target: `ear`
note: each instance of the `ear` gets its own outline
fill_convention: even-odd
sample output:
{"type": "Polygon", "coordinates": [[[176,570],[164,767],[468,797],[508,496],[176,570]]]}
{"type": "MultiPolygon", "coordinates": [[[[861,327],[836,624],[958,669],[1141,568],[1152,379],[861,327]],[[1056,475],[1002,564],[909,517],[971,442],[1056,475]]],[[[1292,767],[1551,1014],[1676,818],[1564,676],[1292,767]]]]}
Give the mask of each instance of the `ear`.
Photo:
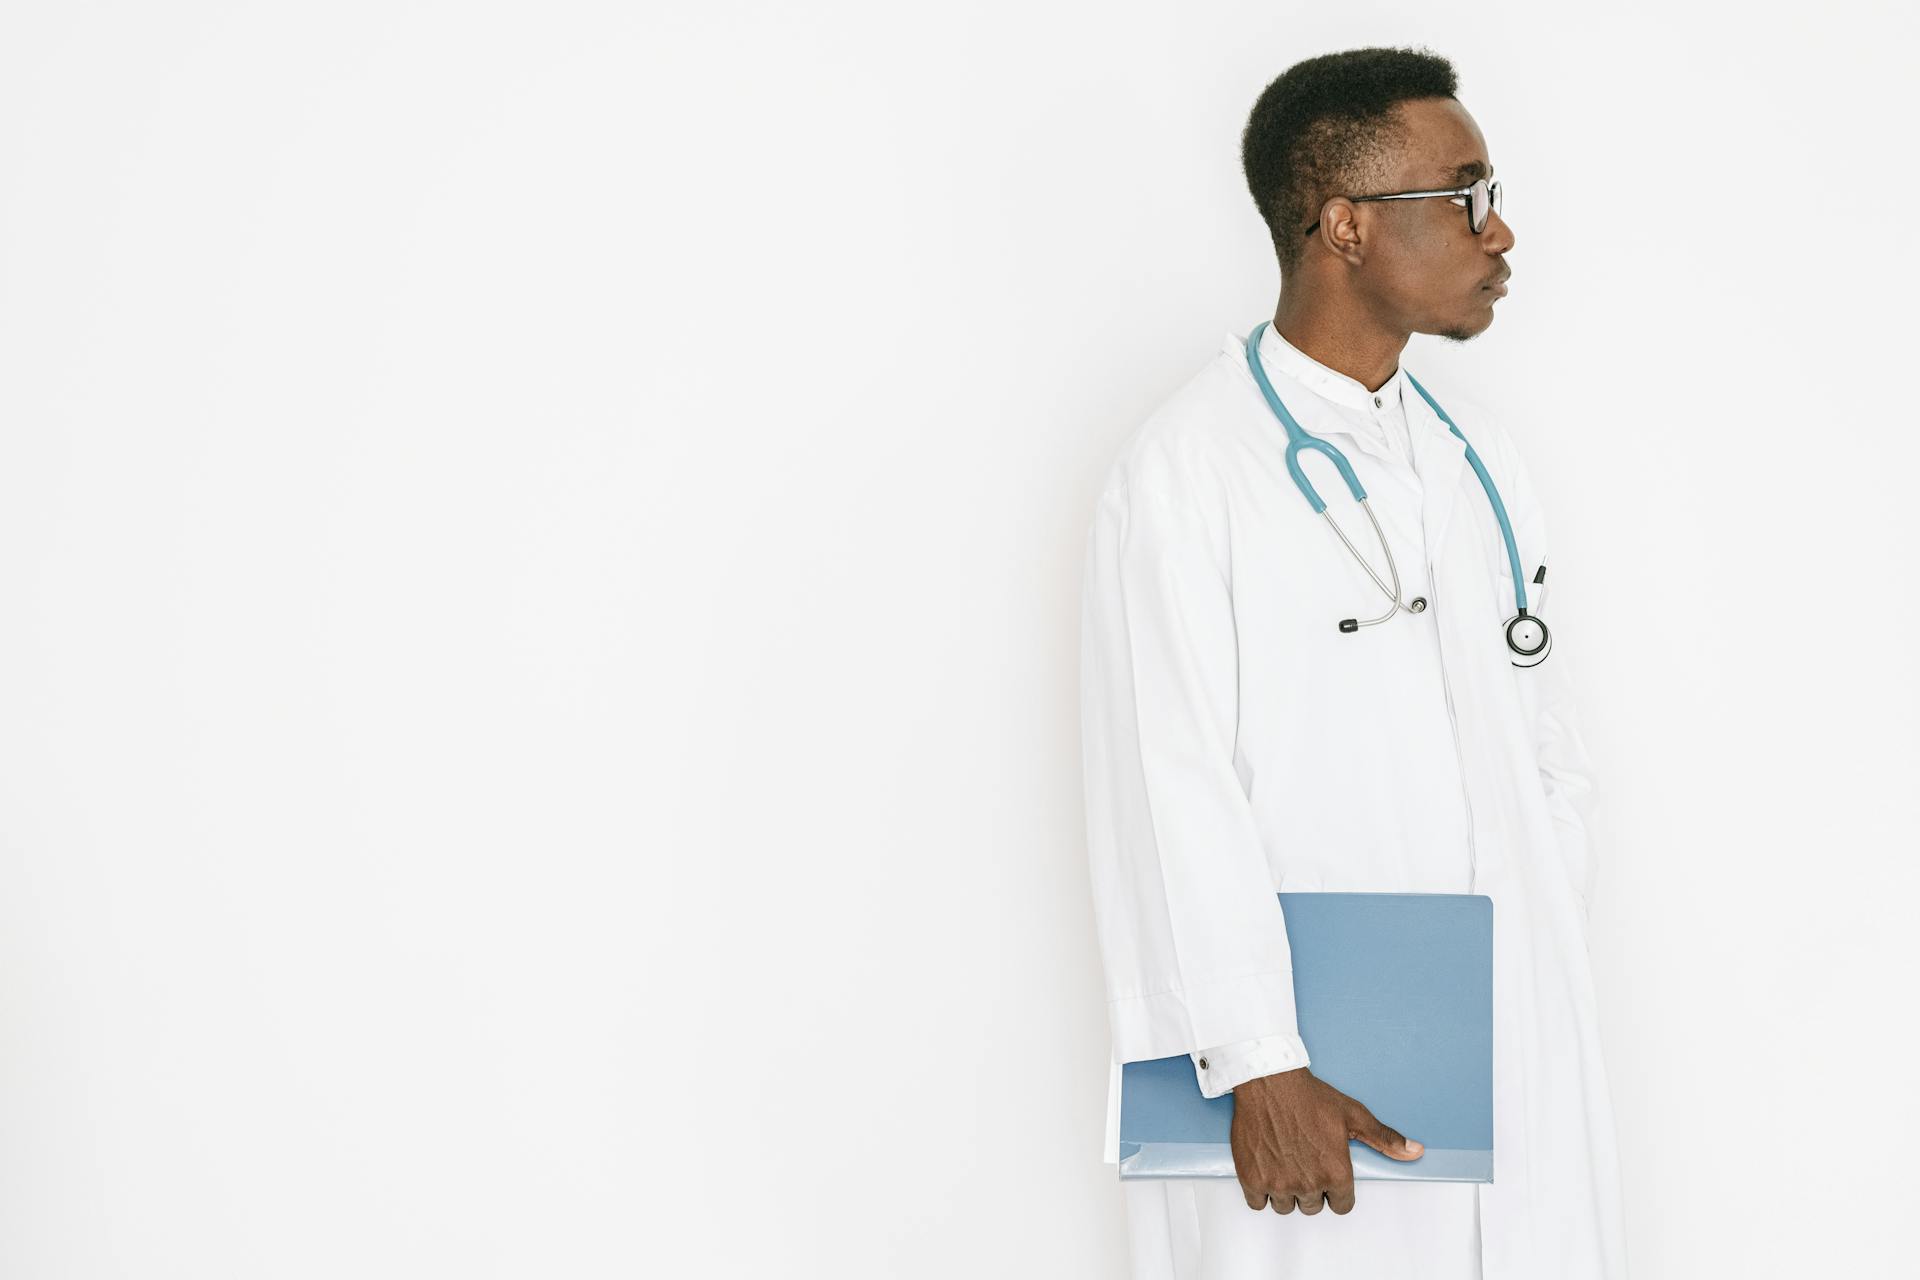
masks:
{"type": "Polygon", "coordinates": [[[1364,261],[1365,245],[1358,207],[1345,197],[1333,196],[1323,203],[1315,233],[1316,237],[1327,250],[1350,265],[1357,266],[1364,261]]]}

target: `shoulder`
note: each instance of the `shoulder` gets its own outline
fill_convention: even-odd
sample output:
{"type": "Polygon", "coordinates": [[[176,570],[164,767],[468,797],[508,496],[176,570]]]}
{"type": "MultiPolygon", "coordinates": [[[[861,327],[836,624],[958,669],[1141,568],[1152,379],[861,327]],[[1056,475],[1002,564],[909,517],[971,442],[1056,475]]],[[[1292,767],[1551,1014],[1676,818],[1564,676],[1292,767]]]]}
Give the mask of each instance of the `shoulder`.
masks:
{"type": "Polygon", "coordinates": [[[1443,374],[1434,378],[1420,376],[1419,381],[1446,412],[1501,487],[1525,485],[1526,469],[1515,440],[1509,428],[1507,410],[1486,397],[1458,387],[1443,374]]]}
{"type": "MultiPolygon", "coordinates": [[[[1264,409],[1249,373],[1234,364],[1234,352],[1223,347],[1159,405],[1126,437],[1109,466],[1102,488],[1103,502],[1149,500],[1184,508],[1209,505],[1224,498],[1222,479],[1248,429],[1250,408],[1264,409]]],[[[1227,341],[1237,351],[1237,339],[1227,341]]]]}
{"type": "Polygon", "coordinates": [[[1506,406],[1494,404],[1486,397],[1422,378],[1422,383],[1453,419],[1491,477],[1514,530],[1516,540],[1526,547],[1536,546],[1543,535],[1541,505],[1525,460],[1509,426],[1510,413],[1506,406]]]}

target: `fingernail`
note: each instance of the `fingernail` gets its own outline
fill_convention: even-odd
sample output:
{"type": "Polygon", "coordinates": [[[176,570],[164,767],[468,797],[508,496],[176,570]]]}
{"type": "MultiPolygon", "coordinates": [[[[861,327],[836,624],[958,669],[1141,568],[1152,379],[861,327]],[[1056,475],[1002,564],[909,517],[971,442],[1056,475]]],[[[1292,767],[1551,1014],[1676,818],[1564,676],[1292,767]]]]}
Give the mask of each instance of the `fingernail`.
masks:
{"type": "Polygon", "coordinates": [[[1407,1148],[1414,1153],[1418,1154],[1424,1150],[1424,1145],[1418,1141],[1409,1139],[1406,1143],[1407,1148]]]}

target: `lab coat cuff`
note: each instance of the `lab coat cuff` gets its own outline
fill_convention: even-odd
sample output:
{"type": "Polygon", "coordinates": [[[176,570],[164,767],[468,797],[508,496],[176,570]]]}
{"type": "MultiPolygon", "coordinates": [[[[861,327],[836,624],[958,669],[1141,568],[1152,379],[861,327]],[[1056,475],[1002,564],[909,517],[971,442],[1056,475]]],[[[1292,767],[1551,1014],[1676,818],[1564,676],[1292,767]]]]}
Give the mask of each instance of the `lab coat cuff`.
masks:
{"type": "Polygon", "coordinates": [[[1248,1080],[1308,1066],[1310,1060],[1303,1040],[1296,1034],[1280,1034],[1220,1046],[1191,1054],[1201,1092],[1207,1098],[1218,1098],[1248,1080]]]}
{"type": "Polygon", "coordinates": [[[1297,1028],[1292,972],[1289,967],[1108,1001],[1115,1061],[1122,1063],[1187,1055],[1207,1046],[1232,1044],[1268,1036],[1296,1034],[1297,1028]]]}

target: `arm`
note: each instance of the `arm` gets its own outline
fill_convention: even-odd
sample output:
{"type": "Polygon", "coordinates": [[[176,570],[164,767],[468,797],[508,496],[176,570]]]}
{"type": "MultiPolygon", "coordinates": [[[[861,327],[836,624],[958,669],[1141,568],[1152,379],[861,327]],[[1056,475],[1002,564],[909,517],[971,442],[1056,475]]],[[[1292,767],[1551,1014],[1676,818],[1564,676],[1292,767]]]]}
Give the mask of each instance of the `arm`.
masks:
{"type": "Polygon", "coordinates": [[[1271,870],[1233,760],[1237,730],[1238,652],[1226,562],[1208,536],[1204,509],[1176,489],[1168,494],[1125,477],[1102,496],[1089,537],[1083,605],[1082,706],[1089,854],[1117,1063],[1190,1054],[1205,1096],[1235,1095],[1230,1142],[1237,1177],[1250,1210],[1348,1213],[1355,1201],[1348,1141],[1356,1138],[1395,1160],[1417,1160],[1424,1148],[1381,1123],[1363,1104],[1313,1076],[1297,1029],[1288,938],[1271,870]]]}
{"type": "MultiPolygon", "coordinates": [[[[1575,681],[1564,636],[1556,629],[1552,650],[1539,666],[1515,673],[1521,678],[1523,704],[1529,716],[1539,775],[1556,834],[1558,853],[1584,913],[1588,914],[1597,877],[1594,836],[1597,809],[1592,766],[1574,696],[1575,681]]],[[[1548,564],[1548,586],[1556,581],[1546,522],[1523,460],[1502,433],[1514,497],[1510,514],[1528,582],[1529,606],[1553,628],[1556,618],[1534,604],[1538,588],[1530,581],[1539,564],[1548,564]]]]}
{"type": "Polygon", "coordinates": [[[1090,868],[1116,1062],[1190,1054],[1210,1097],[1230,1087],[1197,1065],[1209,1050],[1257,1041],[1266,1046],[1257,1064],[1280,1070],[1308,1064],[1295,1019],[1290,952],[1273,876],[1233,760],[1237,720],[1237,648],[1228,579],[1199,509],[1182,493],[1163,493],[1123,474],[1102,496],[1089,534],[1083,595],[1081,696],[1090,868]]]}
{"type": "Polygon", "coordinates": [[[1557,836],[1559,852],[1584,914],[1590,915],[1592,895],[1597,881],[1597,861],[1594,855],[1594,823],[1597,810],[1591,764],[1574,704],[1571,674],[1556,637],[1554,653],[1530,674],[1541,675],[1547,667],[1555,667],[1542,682],[1534,719],[1536,750],[1540,775],[1557,836]]]}

